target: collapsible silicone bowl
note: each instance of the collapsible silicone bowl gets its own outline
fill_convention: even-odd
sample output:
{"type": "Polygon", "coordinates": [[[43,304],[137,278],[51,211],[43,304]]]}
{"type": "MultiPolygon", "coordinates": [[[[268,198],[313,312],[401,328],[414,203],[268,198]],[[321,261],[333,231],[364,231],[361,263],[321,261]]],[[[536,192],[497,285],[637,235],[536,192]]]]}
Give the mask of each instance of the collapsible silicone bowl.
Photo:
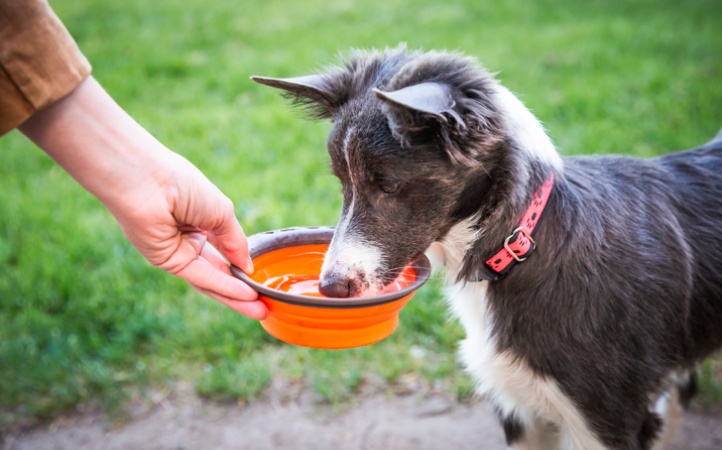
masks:
{"type": "Polygon", "coordinates": [[[338,349],[358,347],[375,343],[389,336],[397,328],[399,311],[411,298],[417,289],[427,281],[430,274],[430,261],[423,255],[409,267],[414,280],[407,280],[405,288],[373,297],[334,298],[305,296],[274,289],[263,283],[289,275],[319,275],[324,255],[333,236],[334,227],[308,227],[284,229],[257,234],[248,238],[250,256],[254,262],[254,273],[249,276],[237,267],[231,266],[232,273],[258,291],[260,300],[268,307],[270,315],[260,323],[266,331],[282,341],[300,346],[325,349],[338,349]]]}

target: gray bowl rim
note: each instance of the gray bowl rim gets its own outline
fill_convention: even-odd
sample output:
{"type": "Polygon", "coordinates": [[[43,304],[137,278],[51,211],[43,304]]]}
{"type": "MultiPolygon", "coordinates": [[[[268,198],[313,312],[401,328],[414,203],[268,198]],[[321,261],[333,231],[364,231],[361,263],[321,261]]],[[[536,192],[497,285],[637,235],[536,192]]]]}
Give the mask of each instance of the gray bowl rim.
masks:
{"type": "MultiPolygon", "coordinates": [[[[343,298],[311,297],[298,295],[276,290],[263,285],[253,280],[238,267],[231,265],[232,274],[243,281],[260,294],[275,300],[294,305],[313,307],[345,309],[376,306],[386,304],[403,298],[411,294],[427,282],[431,272],[431,266],[427,257],[423,253],[415,262],[409,265],[416,271],[416,278],[412,284],[400,290],[376,296],[364,297],[343,298]]],[[[248,237],[250,258],[254,259],[263,254],[276,250],[289,247],[308,245],[330,244],[336,227],[328,226],[317,227],[295,227],[269,231],[256,234],[248,237]]]]}

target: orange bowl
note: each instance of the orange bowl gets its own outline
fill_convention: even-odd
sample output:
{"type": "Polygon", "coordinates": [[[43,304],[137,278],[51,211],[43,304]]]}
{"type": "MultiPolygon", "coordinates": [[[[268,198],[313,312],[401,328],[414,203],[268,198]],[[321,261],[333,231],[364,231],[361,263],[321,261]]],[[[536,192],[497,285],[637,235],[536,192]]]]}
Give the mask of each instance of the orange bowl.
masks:
{"type": "Polygon", "coordinates": [[[269,308],[270,314],[261,324],[265,330],[275,337],[285,342],[300,346],[325,349],[340,349],[358,347],[375,343],[391,335],[398,325],[400,311],[412,297],[417,289],[427,281],[430,274],[430,264],[425,255],[421,255],[416,261],[405,269],[395,284],[395,290],[371,297],[335,298],[325,297],[319,294],[300,295],[289,291],[287,283],[290,279],[318,279],[325,254],[334,232],[334,227],[307,227],[285,229],[256,234],[248,238],[249,251],[254,263],[254,273],[249,276],[237,267],[231,266],[232,273],[259,292],[259,298],[269,308]]]}

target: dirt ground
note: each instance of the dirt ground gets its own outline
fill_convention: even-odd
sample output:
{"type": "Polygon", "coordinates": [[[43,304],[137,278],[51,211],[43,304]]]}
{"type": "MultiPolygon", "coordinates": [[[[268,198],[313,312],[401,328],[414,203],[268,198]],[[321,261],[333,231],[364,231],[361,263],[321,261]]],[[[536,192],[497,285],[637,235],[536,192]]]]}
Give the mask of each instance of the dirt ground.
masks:
{"type": "MultiPolygon", "coordinates": [[[[121,427],[111,428],[95,412],[61,418],[49,425],[19,434],[6,436],[0,448],[4,450],[126,450],[190,450],[194,449],[249,450],[281,449],[308,450],[372,450],[505,449],[502,430],[488,406],[484,402],[457,403],[441,393],[427,392],[399,396],[377,392],[362,399],[354,406],[340,412],[321,404],[309,393],[302,393],[291,401],[284,401],[279,397],[273,397],[247,405],[209,402],[199,399],[189,389],[168,395],[157,394],[149,406],[135,411],[133,420],[121,427]]],[[[694,410],[688,414],[671,448],[675,450],[722,450],[722,411],[707,414],[694,410]]]]}

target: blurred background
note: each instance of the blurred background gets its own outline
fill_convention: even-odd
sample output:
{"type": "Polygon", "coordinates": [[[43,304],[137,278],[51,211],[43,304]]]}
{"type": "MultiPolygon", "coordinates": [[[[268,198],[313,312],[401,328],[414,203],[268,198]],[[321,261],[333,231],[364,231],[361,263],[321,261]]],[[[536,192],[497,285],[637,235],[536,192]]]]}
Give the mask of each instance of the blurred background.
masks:
{"type": "MultiPolygon", "coordinates": [[[[704,144],[722,127],[722,4],[718,1],[693,0],[585,1],[445,1],[413,0],[330,1],[126,0],[51,0],[51,4],[94,67],[93,74],[125,110],[162,142],[194,163],[235,202],[236,213],[247,234],[284,227],[336,224],[341,204],[339,183],[331,174],[324,141],[331,124],[304,121],[272,90],[250,82],[249,75],[282,77],[304,75],[333,62],[350,48],[387,47],[406,41],[411,48],[458,50],[477,57],[539,117],[564,155],[616,153],[648,157],[704,144]]],[[[456,342],[464,335],[459,325],[448,318],[438,282],[428,283],[402,312],[398,331],[382,343],[347,351],[310,350],[287,345],[265,334],[260,325],[191,290],[183,281],[150,266],[127,242],[110,214],[51,160],[16,130],[0,139],[0,427],[9,427],[29,417],[51,418],[88,404],[122,421],[128,406],[151,390],[186,382],[202,397],[244,403],[261,397],[272,379],[281,376],[312,392],[316,401],[334,405],[352,401],[362,385],[372,378],[393,393],[410,375],[464,401],[472,389],[455,360],[456,342]]],[[[714,357],[703,365],[701,405],[722,402],[722,368],[714,357]]]]}

